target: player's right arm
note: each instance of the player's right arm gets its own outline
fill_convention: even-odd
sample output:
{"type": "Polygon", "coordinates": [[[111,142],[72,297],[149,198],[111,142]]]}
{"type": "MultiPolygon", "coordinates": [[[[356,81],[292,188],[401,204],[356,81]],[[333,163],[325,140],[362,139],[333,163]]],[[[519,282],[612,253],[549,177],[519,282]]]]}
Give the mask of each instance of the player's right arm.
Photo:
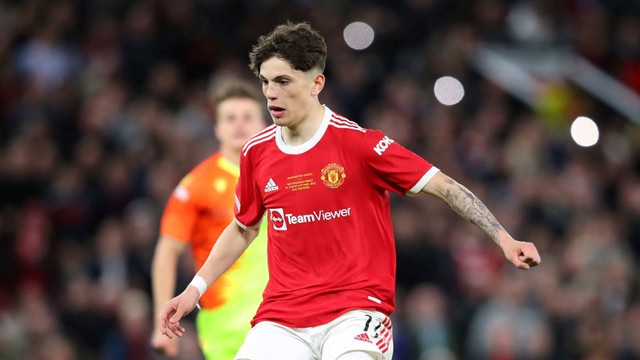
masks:
{"type": "MultiPolygon", "coordinates": [[[[235,220],[223,231],[213,247],[206,261],[195,276],[203,279],[207,288],[212,284],[225,272],[231,267],[257,236],[259,232],[259,223],[257,226],[250,228],[241,227],[235,220]]],[[[158,319],[161,333],[172,339],[174,335],[182,336],[185,330],[179,325],[179,320],[194,309],[201,295],[200,290],[191,283],[182,293],[164,304],[158,319]]]]}
{"type": "MultiPolygon", "coordinates": [[[[165,235],[161,235],[156,246],[152,263],[152,273],[151,271],[154,312],[157,319],[164,304],[173,297],[175,291],[175,287],[177,272],[177,268],[180,256],[187,244],[165,235]]],[[[174,339],[170,339],[162,335],[161,331],[157,322],[151,340],[151,345],[153,349],[169,357],[176,357],[178,354],[178,342],[174,339]]]]}

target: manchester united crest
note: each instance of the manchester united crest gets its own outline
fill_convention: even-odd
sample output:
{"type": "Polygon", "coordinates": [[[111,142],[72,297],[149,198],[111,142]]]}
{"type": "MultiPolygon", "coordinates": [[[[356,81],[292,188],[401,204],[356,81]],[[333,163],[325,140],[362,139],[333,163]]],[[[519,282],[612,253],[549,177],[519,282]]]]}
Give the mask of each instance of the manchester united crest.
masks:
{"type": "Polygon", "coordinates": [[[335,163],[330,163],[322,169],[321,174],[321,179],[324,185],[332,189],[338,188],[345,182],[346,174],[343,166],[335,163]]]}

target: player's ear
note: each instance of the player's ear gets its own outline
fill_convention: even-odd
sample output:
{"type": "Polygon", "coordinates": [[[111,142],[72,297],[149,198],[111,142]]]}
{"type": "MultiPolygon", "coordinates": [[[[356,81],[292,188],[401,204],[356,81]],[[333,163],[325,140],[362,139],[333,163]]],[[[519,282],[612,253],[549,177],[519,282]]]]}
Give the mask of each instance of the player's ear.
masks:
{"type": "Polygon", "coordinates": [[[321,73],[317,73],[314,77],[313,81],[313,85],[311,95],[315,96],[319,95],[323,88],[326,80],[325,76],[321,73]]]}

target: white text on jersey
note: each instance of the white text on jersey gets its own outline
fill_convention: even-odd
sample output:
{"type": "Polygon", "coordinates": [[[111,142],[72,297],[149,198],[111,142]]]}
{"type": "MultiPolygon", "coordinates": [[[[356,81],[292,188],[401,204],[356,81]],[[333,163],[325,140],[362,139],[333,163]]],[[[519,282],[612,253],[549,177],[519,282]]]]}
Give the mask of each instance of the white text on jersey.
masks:
{"type": "Polygon", "coordinates": [[[327,211],[321,210],[317,212],[315,211],[311,214],[297,215],[289,214],[285,214],[288,223],[291,224],[304,223],[318,221],[322,220],[327,221],[337,218],[351,216],[350,212],[351,208],[347,208],[334,211],[327,211]]]}
{"type": "Polygon", "coordinates": [[[345,208],[333,211],[329,211],[321,210],[306,214],[297,215],[293,214],[285,213],[282,208],[277,208],[275,209],[270,209],[271,218],[274,230],[287,230],[287,224],[293,225],[320,221],[330,221],[339,218],[351,216],[351,208],[345,208]]]}
{"type": "Polygon", "coordinates": [[[394,140],[390,139],[388,136],[384,136],[377,144],[373,149],[380,157],[384,151],[393,143],[394,143],[394,140]]]}

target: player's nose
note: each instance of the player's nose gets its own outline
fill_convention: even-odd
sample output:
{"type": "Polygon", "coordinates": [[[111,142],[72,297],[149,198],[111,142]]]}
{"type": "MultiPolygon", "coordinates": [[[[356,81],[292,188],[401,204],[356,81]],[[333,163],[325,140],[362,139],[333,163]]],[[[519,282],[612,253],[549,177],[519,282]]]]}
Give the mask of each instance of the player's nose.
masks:
{"type": "Polygon", "coordinates": [[[277,90],[275,84],[270,83],[270,84],[265,85],[264,93],[268,100],[273,100],[277,99],[277,90]]]}

